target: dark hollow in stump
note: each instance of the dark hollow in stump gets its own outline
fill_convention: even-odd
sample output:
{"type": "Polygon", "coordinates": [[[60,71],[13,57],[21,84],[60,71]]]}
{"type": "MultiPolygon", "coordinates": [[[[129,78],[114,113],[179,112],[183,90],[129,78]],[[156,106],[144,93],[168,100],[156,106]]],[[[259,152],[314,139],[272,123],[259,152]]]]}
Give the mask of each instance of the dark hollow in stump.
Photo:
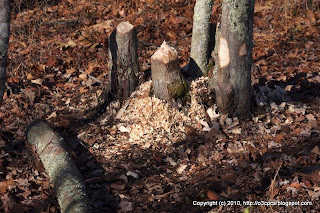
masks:
{"type": "Polygon", "coordinates": [[[138,66],[138,54],[137,52],[138,42],[136,30],[133,25],[128,22],[121,22],[116,29],[112,32],[110,36],[109,57],[110,58],[109,67],[111,72],[109,75],[109,90],[114,96],[117,99],[123,100],[129,97],[132,92],[136,89],[138,82],[136,75],[137,75],[139,67],[138,66]]]}
{"type": "Polygon", "coordinates": [[[186,94],[187,90],[187,84],[181,73],[177,51],[172,47],[163,42],[159,49],[152,55],[151,60],[152,83],[153,87],[154,95],[158,98],[169,101],[173,98],[177,98],[182,96],[186,94]]]}
{"type": "Polygon", "coordinates": [[[74,162],[64,148],[63,138],[50,127],[45,121],[40,120],[36,120],[29,124],[26,132],[27,140],[35,149],[39,156],[54,188],[62,213],[79,213],[90,212],[88,200],[85,192],[85,188],[78,170],[74,162]]]}

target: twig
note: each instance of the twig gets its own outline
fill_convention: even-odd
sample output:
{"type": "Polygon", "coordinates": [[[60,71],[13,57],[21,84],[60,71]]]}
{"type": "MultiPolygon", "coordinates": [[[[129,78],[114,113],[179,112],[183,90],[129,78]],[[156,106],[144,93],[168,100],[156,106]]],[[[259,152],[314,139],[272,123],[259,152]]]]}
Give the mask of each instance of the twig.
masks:
{"type": "Polygon", "coordinates": [[[79,72],[80,72],[87,75],[87,76],[98,83],[102,84],[106,84],[104,82],[87,73],[85,71],[79,70],[79,72]]]}
{"type": "MultiPolygon", "coordinates": [[[[38,24],[39,27],[42,26],[52,27],[56,25],[68,25],[70,26],[75,25],[80,23],[78,19],[60,19],[56,20],[53,20],[45,21],[41,23],[38,24]]],[[[16,30],[25,29],[23,28],[28,28],[31,23],[26,23],[22,24],[12,24],[12,27],[16,30]]]]}
{"type": "Polygon", "coordinates": [[[42,23],[41,24],[41,25],[48,26],[63,25],[75,25],[79,23],[80,23],[78,19],[57,19],[59,20],[54,20],[46,21],[42,23]]]}
{"type": "Polygon", "coordinates": [[[277,170],[275,175],[274,176],[273,180],[272,180],[270,185],[269,188],[269,196],[273,198],[274,196],[274,188],[277,176],[278,176],[279,171],[282,166],[283,162],[281,162],[277,170]]]}
{"type": "Polygon", "coordinates": [[[175,42],[174,46],[177,46],[179,42],[183,39],[187,37],[192,36],[192,33],[188,33],[190,34],[187,34],[183,36],[181,36],[181,37],[177,39],[176,44],[175,42]]]}

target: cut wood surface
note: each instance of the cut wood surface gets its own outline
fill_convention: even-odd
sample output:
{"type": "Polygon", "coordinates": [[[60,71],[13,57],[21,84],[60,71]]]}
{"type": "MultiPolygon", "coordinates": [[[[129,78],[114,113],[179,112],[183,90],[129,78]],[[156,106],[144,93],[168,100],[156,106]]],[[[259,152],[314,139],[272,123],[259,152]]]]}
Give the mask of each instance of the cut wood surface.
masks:
{"type": "Polygon", "coordinates": [[[179,65],[179,60],[177,51],[173,48],[164,42],[160,47],[154,54],[151,58],[152,81],[154,94],[157,97],[164,100],[169,100],[173,98],[177,98],[183,96],[187,91],[187,84],[185,80],[181,74],[181,71],[179,65]]]}
{"type": "Polygon", "coordinates": [[[42,162],[46,171],[48,174],[53,185],[62,213],[80,213],[89,212],[89,204],[86,195],[84,186],[79,172],[75,164],[68,153],[64,148],[63,138],[50,127],[45,121],[39,120],[35,120],[27,126],[27,131],[26,133],[28,142],[34,147],[42,162]]]}
{"type": "Polygon", "coordinates": [[[136,75],[138,72],[138,44],[137,33],[134,26],[128,22],[121,22],[118,26],[113,32],[110,36],[110,42],[109,55],[111,60],[109,65],[111,72],[109,76],[110,88],[111,94],[112,92],[117,99],[125,99],[129,97],[132,92],[136,89],[138,82],[136,75]]]}

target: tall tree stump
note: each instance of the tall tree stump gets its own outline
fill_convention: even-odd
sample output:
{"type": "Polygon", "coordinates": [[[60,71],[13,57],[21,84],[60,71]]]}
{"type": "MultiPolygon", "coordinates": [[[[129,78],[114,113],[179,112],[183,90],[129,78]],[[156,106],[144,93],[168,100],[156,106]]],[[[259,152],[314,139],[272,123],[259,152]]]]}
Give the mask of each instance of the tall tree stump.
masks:
{"type": "Polygon", "coordinates": [[[109,75],[109,84],[110,86],[109,91],[118,99],[122,100],[128,98],[132,92],[137,88],[138,80],[136,76],[138,72],[138,51],[137,53],[138,42],[136,30],[133,25],[128,22],[121,22],[114,31],[110,35],[109,51],[110,63],[109,67],[111,72],[109,75]]]}
{"type": "Polygon", "coordinates": [[[27,133],[26,131],[27,140],[35,149],[39,156],[54,188],[62,213],[83,213],[90,212],[89,205],[85,192],[85,188],[78,170],[74,162],[64,148],[63,138],[51,128],[49,126],[45,121],[39,120],[34,120],[27,128],[27,133]]]}
{"type": "Polygon", "coordinates": [[[10,16],[11,12],[10,8],[11,8],[9,0],[0,0],[0,51],[0,105],[3,99],[3,95],[5,91],[6,74],[7,62],[7,56],[9,39],[10,27],[10,16]]]}
{"type": "Polygon", "coordinates": [[[211,83],[214,87],[216,95],[216,102],[219,109],[225,113],[227,113],[232,116],[245,116],[250,115],[251,109],[251,67],[252,63],[253,33],[253,24],[254,0],[244,0],[240,1],[228,0],[224,0],[222,4],[222,9],[221,24],[217,27],[216,34],[216,45],[213,54],[215,61],[215,68],[212,74],[211,83]]]}
{"type": "Polygon", "coordinates": [[[212,10],[213,0],[197,0],[195,4],[194,10],[193,23],[192,38],[191,45],[190,62],[189,66],[190,72],[194,73],[193,76],[198,77],[207,74],[208,70],[208,63],[210,55],[210,37],[215,37],[209,33],[211,33],[210,26],[210,22],[211,14],[212,10]]]}
{"type": "Polygon", "coordinates": [[[153,87],[154,95],[159,98],[165,100],[169,101],[173,98],[177,98],[183,96],[187,91],[187,84],[181,73],[177,51],[172,47],[163,42],[159,49],[152,55],[151,60],[152,83],[153,87]]]}

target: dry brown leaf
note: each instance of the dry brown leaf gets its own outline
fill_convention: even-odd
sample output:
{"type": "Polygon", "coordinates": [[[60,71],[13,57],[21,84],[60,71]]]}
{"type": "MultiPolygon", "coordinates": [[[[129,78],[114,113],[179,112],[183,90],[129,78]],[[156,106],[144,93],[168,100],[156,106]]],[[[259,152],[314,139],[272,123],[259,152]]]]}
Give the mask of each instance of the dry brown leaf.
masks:
{"type": "Polygon", "coordinates": [[[42,85],[43,81],[42,79],[34,79],[36,80],[31,80],[31,82],[35,84],[42,85]]]}
{"type": "Polygon", "coordinates": [[[70,47],[73,48],[77,46],[77,45],[73,40],[69,39],[69,41],[67,43],[63,44],[64,45],[62,47],[66,48],[70,47]]]}
{"type": "Polygon", "coordinates": [[[125,188],[125,184],[121,184],[113,183],[110,185],[112,187],[110,188],[119,189],[121,190],[125,188]]]}
{"type": "Polygon", "coordinates": [[[194,136],[198,135],[198,131],[194,128],[191,126],[186,125],[185,128],[186,135],[189,136],[194,135],[194,136]]]}
{"type": "Polygon", "coordinates": [[[28,88],[27,87],[24,91],[25,95],[29,100],[32,104],[33,103],[35,98],[35,93],[32,89],[28,88]]]}
{"type": "Polygon", "coordinates": [[[54,66],[57,62],[57,58],[54,56],[50,56],[47,61],[47,66],[50,67],[54,66]]]}
{"type": "Polygon", "coordinates": [[[84,87],[80,87],[79,89],[80,93],[83,93],[88,92],[88,89],[84,87]]]}
{"type": "Polygon", "coordinates": [[[34,76],[30,73],[27,74],[27,79],[29,80],[33,80],[37,77],[34,76]]]}
{"type": "Polygon", "coordinates": [[[119,205],[119,207],[121,210],[121,212],[129,212],[133,211],[133,206],[132,202],[127,201],[123,200],[122,200],[119,205]]]}
{"type": "Polygon", "coordinates": [[[317,145],[309,152],[316,154],[316,155],[320,155],[320,153],[319,146],[317,145]]]}
{"type": "Polygon", "coordinates": [[[207,196],[208,200],[220,200],[220,196],[215,192],[210,190],[207,191],[207,196]]]}
{"type": "Polygon", "coordinates": [[[284,140],[284,136],[282,134],[278,134],[278,136],[277,134],[275,138],[274,138],[276,142],[280,142],[280,141],[284,140]]]}
{"type": "Polygon", "coordinates": [[[316,17],[313,11],[311,10],[307,10],[307,16],[311,23],[315,23],[316,21],[316,17]]]}
{"type": "Polygon", "coordinates": [[[314,116],[315,115],[309,114],[307,114],[306,117],[309,121],[315,121],[316,120],[314,116]]]}
{"type": "Polygon", "coordinates": [[[14,185],[16,183],[12,180],[14,179],[8,179],[10,180],[1,181],[0,184],[0,193],[3,194],[4,194],[9,187],[14,185]]]}
{"type": "Polygon", "coordinates": [[[290,184],[290,187],[297,188],[297,189],[301,188],[301,184],[298,183],[298,182],[294,182],[290,184]]]}

